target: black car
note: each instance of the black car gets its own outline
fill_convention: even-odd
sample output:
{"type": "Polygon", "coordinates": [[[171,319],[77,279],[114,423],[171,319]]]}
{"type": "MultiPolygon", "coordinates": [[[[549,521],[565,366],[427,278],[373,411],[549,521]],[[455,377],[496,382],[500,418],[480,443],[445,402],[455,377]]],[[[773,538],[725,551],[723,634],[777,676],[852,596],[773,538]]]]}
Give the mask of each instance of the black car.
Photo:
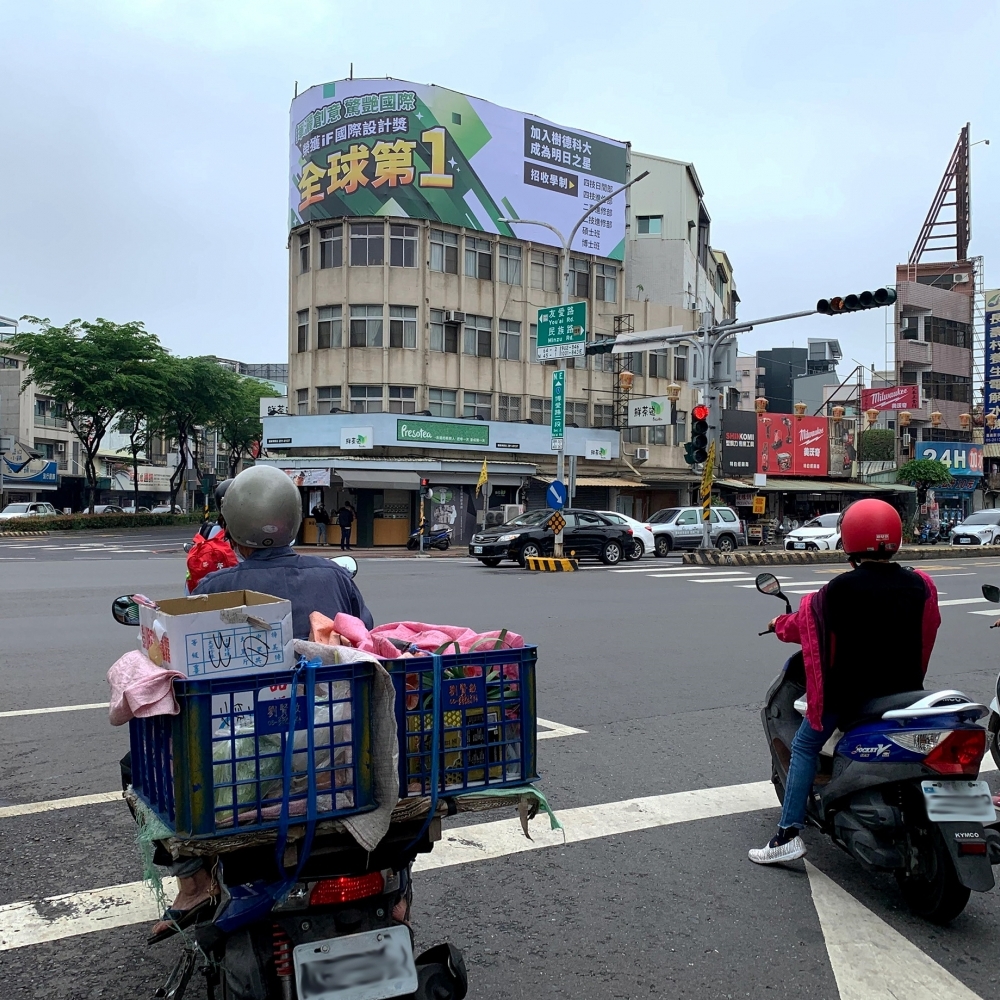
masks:
{"type": "MultiPolygon", "coordinates": [[[[489,567],[497,567],[505,557],[524,565],[527,557],[552,555],[555,535],[545,525],[555,511],[545,509],[522,514],[503,524],[483,530],[474,535],[469,546],[469,554],[489,567]]],[[[622,561],[631,544],[631,529],[614,523],[602,515],[590,510],[566,509],[561,512],[566,522],[564,533],[564,554],[573,557],[590,556],[598,558],[607,565],[615,565],[622,561]]]]}

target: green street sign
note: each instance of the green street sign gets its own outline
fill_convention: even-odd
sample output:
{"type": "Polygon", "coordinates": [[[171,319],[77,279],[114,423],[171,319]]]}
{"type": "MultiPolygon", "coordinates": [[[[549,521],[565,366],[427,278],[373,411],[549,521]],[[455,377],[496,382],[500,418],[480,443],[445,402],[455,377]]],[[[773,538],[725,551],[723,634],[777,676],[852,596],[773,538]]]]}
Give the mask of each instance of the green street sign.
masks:
{"type": "Polygon", "coordinates": [[[412,444],[465,444],[485,447],[489,447],[489,426],[484,423],[449,423],[408,419],[398,419],[397,424],[397,441],[412,444]]]}
{"type": "Polygon", "coordinates": [[[550,360],[569,357],[581,356],[585,355],[586,327],[586,301],[563,305],[538,309],[537,324],[537,355],[540,360],[550,360]]]}
{"type": "Polygon", "coordinates": [[[553,451],[561,450],[563,445],[565,422],[565,370],[557,370],[552,372],[551,445],[553,451]]]}

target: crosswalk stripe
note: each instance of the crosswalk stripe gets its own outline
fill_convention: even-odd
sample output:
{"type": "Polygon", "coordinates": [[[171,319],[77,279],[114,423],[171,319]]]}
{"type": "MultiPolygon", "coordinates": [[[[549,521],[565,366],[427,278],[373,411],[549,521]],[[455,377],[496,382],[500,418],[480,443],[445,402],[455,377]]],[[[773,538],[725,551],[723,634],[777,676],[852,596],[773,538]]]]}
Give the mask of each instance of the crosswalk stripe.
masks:
{"type": "Polygon", "coordinates": [[[988,609],[977,610],[966,612],[970,614],[989,616],[1000,618],[1000,609],[992,608],[988,609]]]}
{"type": "Polygon", "coordinates": [[[46,714],[77,711],[97,709],[104,709],[109,707],[109,703],[88,703],[84,704],[17,710],[12,710],[0,712],[0,718],[46,714]]]}
{"type": "Polygon", "coordinates": [[[973,598],[967,598],[953,599],[945,601],[938,601],[939,607],[962,605],[982,603],[987,603],[986,598],[982,597],[975,597],[973,598]]]}
{"type": "Polygon", "coordinates": [[[0,807],[0,819],[77,807],[122,800],[122,793],[119,789],[115,791],[69,797],[61,799],[23,803],[0,807]]]}

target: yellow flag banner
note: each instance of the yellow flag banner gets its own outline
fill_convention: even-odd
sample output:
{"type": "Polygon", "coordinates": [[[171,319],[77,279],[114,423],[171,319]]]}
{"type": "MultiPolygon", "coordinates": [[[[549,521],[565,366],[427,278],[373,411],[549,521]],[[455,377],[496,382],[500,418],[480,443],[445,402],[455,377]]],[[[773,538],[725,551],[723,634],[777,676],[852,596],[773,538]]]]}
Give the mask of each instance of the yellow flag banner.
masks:
{"type": "Polygon", "coordinates": [[[487,464],[487,460],[484,458],[482,466],[477,483],[476,490],[476,495],[478,496],[484,484],[486,484],[488,477],[487,464]]]}

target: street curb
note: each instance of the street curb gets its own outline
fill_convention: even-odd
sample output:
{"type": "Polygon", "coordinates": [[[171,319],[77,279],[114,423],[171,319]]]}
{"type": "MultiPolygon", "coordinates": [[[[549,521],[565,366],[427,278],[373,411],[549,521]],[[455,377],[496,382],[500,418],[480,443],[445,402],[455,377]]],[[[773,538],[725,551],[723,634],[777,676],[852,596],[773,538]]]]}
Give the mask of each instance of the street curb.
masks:
{"type": "Polygon", "coordinates": [[[0,531],[0,538],[11,537],[40,537],[49,535],[49,531],[0,531]]]}
{"type": "MultiPolygon", "coordinates": [[[[796,551],[780,550],[774,551],[725,553],[712,550],[682,553],[682,565],[721,566],[733,565],[744,566],[799,564],[848,563],[847,556],[841,551],[796,551]]],[[[970,548],[949,546],[942,548],[905,546],[896,556],[899,561],[914,561],[951,559],[1000,557],[1000,548],[985,546],[970,548]]]]}
{"type": "Polygon", "coordinates": [[[578,560],[567,558],[543,557],[534,557],[528,556],[525,560],[525,568],[532,571],[555,572],[566,572],[578,570],[578,560]]]}

